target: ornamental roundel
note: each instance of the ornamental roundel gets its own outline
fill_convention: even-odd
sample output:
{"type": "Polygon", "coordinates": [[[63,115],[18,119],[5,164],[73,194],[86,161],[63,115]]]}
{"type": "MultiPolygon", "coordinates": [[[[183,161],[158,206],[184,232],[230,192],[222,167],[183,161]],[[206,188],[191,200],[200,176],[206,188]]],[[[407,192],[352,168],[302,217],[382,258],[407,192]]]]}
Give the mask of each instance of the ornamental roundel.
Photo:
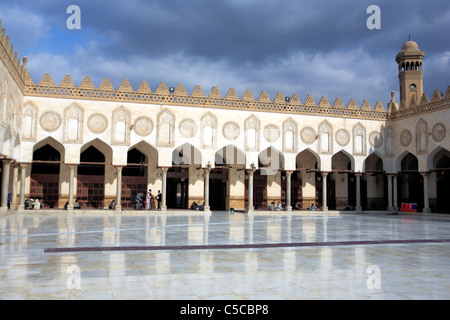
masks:
{"type": "Polygon", "coordinates": [[[309,144],[313,143],[316,139],[316,133],[314,129],[310,127],[305,127],[301,132],[301,138],[304,143],[309,144]]]}
{"type": "Polygon", "coordinates": [[[340,146],[346,146],[350,141],[350,135],[347,130],[343,129],[339,129],[336,133],[335,135],[336,141],[340,146]]]}
{"type": "Polygon", "coordinates": [[[441,142],[445,137],[446,133],[446,129],[444,125],[441,123],[439,123],[435,125],[432,130],[432,135],[433,139],[437,142],[441,142]]]}
{"type": "Polygon", "coordinates": [[[239,136],[240,130],[239,126],[237,123],[233,122],[227,122],[223,127],[223,136],[228,140],[235,140],[239,136]]]}
{"type": "Polygon", "coordinates": [[[278,127],[274,125],[269,125],[264,128],[264,136],[267,142],[274,142],[278,140],[280,136],[280,131],[278,127]]]}
{"type": "Polygon", "coordinates": [[[402,145],[402,146],[406,147],[410,144],[412,136],[410,131],[409,130],[405,130],[401,133],[400,137],[400,141],[402,145]]]}
{"type": "Polygon", "coordinates": [[[373,131],[369,136],[369,142],[371,145],[371,146],[376,148],[380,147],[383,143],[383,136],[379,133],[381,132],[373,131]]]}
{"type": "Polygon", "coordinates": [[[182,121],[179,126],[179,131],[182,136],[186,138],[191,138],[196,135],[197,130],[197,126],[193,120],[189,119],[186,119],[182,121]]]}
{"type": "Polygon", "coordinates": [[[91,115],[88,119],[87,125],[89,130],[94,133],[97,134],[103,133],[107,128],[108,126],[108,121],[106,117],[102,114],[98,113],[91,115]]]}
{"type": "Polygon", "coordinates": [[[153,130],[153,123],[151,119],[147,117],[143,116],[136,119],[133,127],[135,132],[140,136],[146,136],[150,135],[153,130]]]}
{"type": "Polygon", "coordinates": [[[56,112],[52,111],[48,111],[43,114],[40,118],[40,124],[42,128],[46,131],[51,132],[56,131],[60,126],[62,122],[62,119],[60,115],[56,112]]]}

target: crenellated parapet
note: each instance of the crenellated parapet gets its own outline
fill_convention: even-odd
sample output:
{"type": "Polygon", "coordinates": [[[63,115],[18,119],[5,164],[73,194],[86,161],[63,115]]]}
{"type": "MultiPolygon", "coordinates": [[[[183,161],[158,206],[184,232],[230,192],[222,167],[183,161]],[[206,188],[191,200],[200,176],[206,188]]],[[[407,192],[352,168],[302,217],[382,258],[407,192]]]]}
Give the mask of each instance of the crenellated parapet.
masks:
{"type": "Polygon", "coordinates": [[[213,87],[208,94],[197,84],[190,95],[181,83],[176,87],[169,87],[162,81],[153,91],[147,81],[142,81],[136,91],[126,78],[116,90],[108,78],[104,79],[98,89],[93,83],[90,77],[86,76],[77,87],[70,75],[66,75],[57,86],[49,74],[45,74],[37,85],[28,75],[24,95],[33,96],[93,100],[170,105],[225,109],[302,114],[336,117],[362,118],[364,119],[383,120],[387,118],[387,112],[380,101],[372,108],[366,99],[360,108],[352,98],[346,106],[338,97],[332,106],[326,97],[322,97],[317,105],[312,95],[308,95],[303,104],[296,93],[287,98],[279,91],[272,101],[267,92],[263,90],[257,98],[250,90],[246,90],[242,97],[238,96],[235,89],[231,87],[224,96],[217,87],[213,87]]]}
{"type": "Polygon", "coordinates": [[[10,44],[10,38],[6,35],[6,31],[3,27],[0,19],[0,28],[1,32],[0,37],[0,57],[3,62],[11,74],[17,84],[22,91],[25,85],[25,80],[27,77],[28,72],[26,67],[27,59],[26,57],[23,57],[22,62],[18,57],[18,53],[14,51],[14,46],[10,44]]]}
{"type": "Polygon", "coordinates": [[[366,99],[359,108],[354,98],[345,105],[341,98],[336,98],[332,105],[324,95],[317,104],[311,95],[307,96],[303,104],[296,93],[287,98],[279,91],[272,101],[267,92],[263,90],[257,99],[250,90],[246,90],[243,96],[239,97],[234,88],[230,88],[224,97],[216,86],[207,95],[200,86],[196,85],[190,95],[181,83],[176,87],[169,87],[162,81],[153,92],[146,80],[142,82],[136,90],[132,87],[129,81],[125,79],[116,90],[107,77],[97,89],[89,76],[85,77],[77,88],[70,76],[66,75],[57,86],[49,74],[45,74],[37,85],[28,76],[25,89],[25,95],[34,96],[78,99],[170,105],[240,110],[287,113],[336,117],[341,117],[380,120],[393,120],[407,117],[434,110],[449,108],[450,88],[443,98],[436,89],[431,100],[424,93],[420,101],[413,99],[408,107],[402,102],[399,107],[393,97],[386,110],[379,100],[373,108],[366,99]]]}

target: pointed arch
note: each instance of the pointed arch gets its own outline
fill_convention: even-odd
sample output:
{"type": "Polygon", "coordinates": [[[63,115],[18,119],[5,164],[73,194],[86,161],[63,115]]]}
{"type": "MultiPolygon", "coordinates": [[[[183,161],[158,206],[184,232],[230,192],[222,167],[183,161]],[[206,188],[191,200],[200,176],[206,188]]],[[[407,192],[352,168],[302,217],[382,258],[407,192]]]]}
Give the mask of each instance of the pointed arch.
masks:
{"type": "Polygon", "coordinates": [[[427,171],[433,170],[439,168],[438,163],[440,160],[446,157],[450,157],[450,151],[446,149],[441,146],[438,146],[428,155],[427,160],[427,171]]]}
{"type": "Polygon", "coordinates": [[[174,149],[172,153],[172,165],[179,165],[183,166],[196,165],[202,165],[202,154],[200,150],[196,148],[190,143],[186,143],[174,149]]]}
{"type": "Polygon", "coordinates": [[[366,155],[366,130],[364,126],[360,123],[357,123],[353,128],[353,153],[355,156],[360,155],[366,155]]]}
{"type": "Polygon", "coordinates": [[[318,154],[311,150],[311,149],[307,148],[297,154],[296,159],[296,168],[299,169],[313,169],[320,170],[320,158],[318,154]]]}
{"type": "Polygon", "coordinates": [[[140,152],[145,155],[146,159],[146,163],[151,165],[158,166],[158,150],[153,146],[147,142],[143,140],[142,141],[132,146],[127,150],[130,151],[133,149],[137,149],[140,152]]]}
{"type": "Polygon", "coordinates": [[[260,131],[261,125],[260,121],[256,116],[252,115],[246,119],[244,124],[245,136],[245,150],[248,151],[257,151],[259,150],[260,138],[260,131]]]}
{"type": "Polygon", "coordinates": [[[417,122],[416,127],[416,148],[417,154],[426,154],[428,150],[428,126],[425,120],[421,119],[417,122]]]}
{"type": "Polygon", "coordinates": [[[341,170],[344,171],[349,170],[353,171],[355,168],[355,162],[353,156],[346,151],[344,150],[340,150],[340,151],[334,154],[331,159],[332,165],[332,169],[333,171],[337,171],[341,170]]]}
{"type": "Polygon", "coordinates": [[[283,127],[282,125],[283,131],[283,152],[285,152],[292,153],[297,151],[298,141],[298,126],[296,122],[291,118],[289,118],[283,122],[283,127]]]}
{"type": "Polygon", "coordinates": [[[131,114],[125,107],[121,106],[115,110],[112,115],[112,145],[122,145],[126,146],[129,145],[130,139],[130,131],[129,129],[131,125],[131,114]]]}
{"type": "Polygon", "coordinates": [[[280,151],[273,147],[269,147],[258,154],[258,168],[261,169],[261,173],[265,175],[272,175],[276,173],[280,169],[284,169],[284,155],[280,151]]]}
{"type": "Polygon", "coordinates": [[[63,135],[63,143],[82,143],[83,132],[84,110],[77,103],[73,103],[65,109],[64,112],[63,135]]]}
{"type": "Polygon", "coordinates": [[[246,162],[246,158],[245,153],[234,145],[230,144],[218,150],[215,154],[215,167],[222,166],[245,166],[246,162]]]}
{"type": "Polygon", "coordinates": [[[175,131],[175,115],[168,110],[169,109],[165,109],[159,113],[157,117],[157,147],[173,147],[175,142],[174,129],[175,131]]]}
{"type": "Polygon", "coordinates": [[[324,154],[332,154],[333,152],[333,128],[331,124],[326,120],[319,125],[318,133],[319,137],[319,153],[324,154]]]}
{"type": "MultiPolygon", "coordinates": [[[[102,140],[98,138],[95,139],[90,141],[85,144],[81,147],[80,152],[81,154],[87,150],[87,149],[92,147],[96,149],[103,155],[104,159],[103,161],[84,161],[87,162],[99,162],[112,163],[113,155],[113,149],[106,143],[102,140]]],[[[80,158],[80,162],[84,162],[80,158]]]]}
{"type": "Polygon", "coordinates": [[[213,149],[216,147],[217,137],[217,119],[211,112],[207,112],[206,114],[202,116],[201,121],[201,132],[200,136],[201,140],[200,146],[201,145],[203,149],[213,149]]]}

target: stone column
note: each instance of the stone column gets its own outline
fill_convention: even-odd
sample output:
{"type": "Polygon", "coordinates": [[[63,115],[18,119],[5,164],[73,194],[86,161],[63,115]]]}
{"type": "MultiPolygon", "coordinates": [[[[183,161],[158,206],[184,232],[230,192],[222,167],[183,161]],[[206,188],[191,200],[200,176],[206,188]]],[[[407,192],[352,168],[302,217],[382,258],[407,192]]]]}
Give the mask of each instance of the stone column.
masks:
{"type": "Polygon", "coordinates": [[[361,182],[360,184],[362,173],[357,172],[359,173],[355,173],[356,181],[356,206],[355,210],[358,211],[362,211],[361,200],[361,182]]]}
{"type": "Polygon", "coordinates": [[[0,211],[7,211],[8,209],[8,198],[9,186],[10,174],[11,160],[7,159],[3,161],[2,179],[1,202],[0,211]]]}
{"type": "Polygon", "coordinates": [[[68,203],[67,210],[73,210],[74,206],[73,207],[74,200],[73,202],[74,194],[74,184],[75,170],[77,167],[77,165],[68,165],[69,167],[69,190],[68,203]]]}
{"type": "Polygon", "coordinates": [[[292,211],[291,198],[291,181],[292,171],[286,171],[286,211],[292,211]]]}
{"type": "Polygon", "coordinates": [[[166,199],[166,195],[167,189],[166,191],[167,183],[167,173],[169,168],[167,167],[161,167],[162,173],[162,194],[161,207],[161,211],[167,211],[166,199]]]}
{"type": "Polygon", "coordinates": [[[253,200],[253,174],[254,174],[253,170],[249,170],[247,171],[248,173],[248,212],[252,212],[254,211],[253,200]]]}
{"type": "Polygon", "coordinates": [[[394,211],[398,211],[399,207],[398,206],[398,187],[397,183],[398,179],[398,175],[393,175],[393,205],[394,211]]]}
{"type": "Polygon", "coordinates": [[[430,173],[428,172],[421,172],[422,177],[423,175],[424,194],[424,204],[423,213],[431,213],[431,210],[429,206],[429,183],[428,178],[430,173]]]}
{"type": "Polygon", "coordinates": [[[209,196],[209,183],[210,167],[206,168],[204,168],[204,211],[210,211],[209,196]]]}
{"type": "Polygon", "coordinates": [[[11,195],[11,202],[10,206],[12,209],[16,209],[18,208],[17,199],[17,192],[18,172],[18,166],[14,164],[13,169],[12,190],[11,195]]]}
{"type": "Polygon", "coordinates": [[[122,172],[123,166],[116,166],[117,173],[117,177],[116,196],[116,204],[115,209],[116,211],[120,211],[122,210],[121,201],[122,180],[122,172]]]}
{"type": "Polygon", "coordinates": [[[328,172],[322,172],[322,181],[323,179],[322,186],[322,211],[328,211],[327,202],[327,178],[328,172]]]}
{"type": "Polygon", "coordinates": [[[25,188],[26,172],[28,164],[22,163],[20,165],[20,181],[21,179],[20,186],[20,194],[19,201],[18,210],[24,210],[25,206],[24,204],[25,200],[25,188]]]}
{"type": "Polygon", "coordinates": [[[387,210],[389,211],[393,211],[394,209],[392,195],[392,180],[393,176],[392,174],[388,174],[387,176],[388,180],[387,185],[388,183],[388,205],[387,210]]]}

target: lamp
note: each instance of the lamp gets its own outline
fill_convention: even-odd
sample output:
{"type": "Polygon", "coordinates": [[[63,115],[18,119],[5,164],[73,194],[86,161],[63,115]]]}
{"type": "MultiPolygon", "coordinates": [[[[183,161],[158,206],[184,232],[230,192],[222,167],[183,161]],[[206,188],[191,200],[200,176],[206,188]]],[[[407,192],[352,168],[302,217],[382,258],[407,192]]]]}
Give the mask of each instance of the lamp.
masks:
{"type": "Polygon", "coordinates": [[[174,87],[170,87],[169,90],[169,91],[172,95],[175,91],[175,88],[174,87]]]}

